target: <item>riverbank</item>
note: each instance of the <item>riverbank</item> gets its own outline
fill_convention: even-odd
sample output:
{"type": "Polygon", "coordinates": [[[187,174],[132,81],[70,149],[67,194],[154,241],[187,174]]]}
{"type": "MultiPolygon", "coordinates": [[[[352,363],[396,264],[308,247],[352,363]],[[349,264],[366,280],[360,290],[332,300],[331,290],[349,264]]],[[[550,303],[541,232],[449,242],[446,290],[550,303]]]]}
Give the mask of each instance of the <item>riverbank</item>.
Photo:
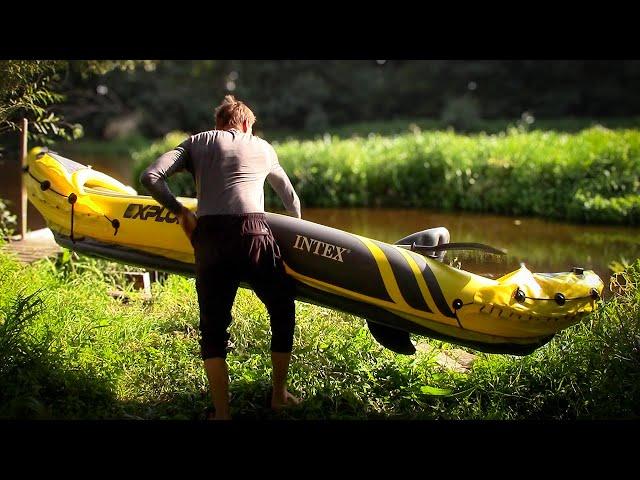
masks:
{"type": "MultiPolygon", "coordinates": [[[[597,121],[588,119],[537,120],[534,126],[508,127],[518,122],[492,121],[495,125],[482,133],[458,134],[452,131],[436,130],[438,122],[433,120],[397,121],[355,124],[334,129],[323,135],[300,132],[269,132],[263,137],[272,142],[302,201],[303,207],[370,207],[429,208],[445,212],[472,212],[531,217],[592,224],[640,225],[640,117],[597,121]]],[[[188,134],[184,132],[173,132],[155,141],[137,135],[107,142],[87,140],[56,145],[54,150],[111,175],[145,193],[138,181],[140,171],[161,154],[183,141],[188,134]]],[[[169,183],[177,194],[195,197],[195,187],[189,175],[184,173],[173,176],[169,183]]],[[[19,182],[18,164],[7,159],[9,171],[5,180],[11,202],[16,202],[14,188],[19,182]]],[[[264,189],[266,207],[273,210],[281,207],[271,188],[264,189]]]]}
{"type": "MultiPolygon", "coordinates": [[[[276,417],[267,407],[270,380],[269,325],[266,310],[252,292],[240,289],[235,303],[231,331],[233,347],[229,355],[233,416],[238,419],[290,418],[303,419],[517,419],[638,418],[640,401],[640,311],[640,260],[627,270],[626,291],[606,303],[604,307],[582,323],[564,331],[548,344],[527,357],[478,354],[468,374],[449,370],[437,362],[437,353],[459,347],[413,336],[424,348],[414,356],[396,355],[375,342],[360,318],[297,302],[297,324],[290,378],[291,390],[306,399],[302,407],[276,417]]],[[[198,354],[198,310],[193,280],[171,274],[163,284],[153,283],[153,301],[148,301],[126,284],[123,266],[100,260],[66,255],[54,262],[44,261],[25,268],[6,256],[0,256],[0,308],[4,320],[0,326],[0,418],[93,419],[197,419],[208,403],[207,384],[198,354]],[[125,289],[127,300],[114,298],[107,293],[114,288],[125,289]]]]}
{"type": "MultiPolygon", "coordinates": [[[[453,132],[418,132],[394,136],[342,139],[334,137],[311,141],[294,140],[274,143],[280,162],[288,173],[304,207],[378,207],[431,208],[443,211],[464,211],[529,216],[581,223],[640,225],[640,130],[610,130],[603,127],[594,127],[574,134],[540,131],[527,132],[515,129],[497,134],[460,135],[453,132]]],[[[146,148],[131,153],[134,161],[133,178],[135,189],[145,191],[138,181],[140,172],[161,154],[179,144],[188,134],[174,132],[146,148]]],[[[169,183],[174,192],[186,196],[195,196],[195,187],[189,175],[184,173],[174,176],[169,183]]],[[[281,204],[271,189],[266,188],[265,201],[268,208],[281,204]]]]}

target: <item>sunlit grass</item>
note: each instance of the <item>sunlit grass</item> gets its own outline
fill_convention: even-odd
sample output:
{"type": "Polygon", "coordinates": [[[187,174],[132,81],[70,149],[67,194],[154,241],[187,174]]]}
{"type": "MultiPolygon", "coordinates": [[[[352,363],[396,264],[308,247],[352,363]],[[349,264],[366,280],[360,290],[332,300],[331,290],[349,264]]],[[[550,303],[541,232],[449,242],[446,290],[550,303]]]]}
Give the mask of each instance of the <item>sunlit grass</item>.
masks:
{"type": "MultiPolygon", "coordinates": [[[[437,363],[433,353],[420,352],[413,356],[400,356],[380,346],[370,335],[362,319],[312,305],[297,302],[297,322],[290,376],[290,389],[305,400],[301,407],[276,416],[268,409],[271,369],[269,353],[270,331],[267,311],[251,291],[240,289],[233,308],[232,347],[228,357],[231,379],[232,414],[239,419],[496,419],[638,418],[640,407],[640,295],[637,285],[640,278],[640,260],[627,268],[626,292],[612,300],[585,322],[565,330],[547,345],[526,357],[478,353],[471,371],[466,374],[446,370],[437,363]]],[[[153,301],[149,302],[124,282],[122,267],[100,260],[70,258],[56,263],[44,261],[24,269],[7,256],[0,256],[0,369],[0,418],[89,418],[198,419],[209,402],[208,387],[199,355],[197,303],[193,279],[170,275],[163,284],[153,283],[153,301]],[[129,300],[125,303],[108,295],[109,289],[124,288],[129,300]]],[[[458,347],[414,336],[418,342],[429,342],[436,352],[458,347]]]]}
{"type": "MultiPolygon", "coordinates": [[[[443,211],[468,211],[539,217],[577,222],[640,225],[640,130],[610,130],[599,126],[574,133],[538,130],[530,131],[514,128],[495,134],[460,135],[452,131],[418,131],[386,136],[374,134],[365,137],[345,138],[330,135],[318,140],[290,140],[274,144],[281,163],[290,177],[304,207],[376,207],[431,208],[443,211]]],[[[186,133],[173,132],[163,139],[135,152],[134,182],[148,164],[186,138],[186,133]]],[[[189,174],[181,173],[169,179],[170,186],[176,194],[195,197],[195,187],[189,174]]],[[[265,203],[268,208],[278,208],[282,204],[268,186],[265,190],[265,203]]],[[[139,192],[145,190],[137,183],[139,192]]]]}

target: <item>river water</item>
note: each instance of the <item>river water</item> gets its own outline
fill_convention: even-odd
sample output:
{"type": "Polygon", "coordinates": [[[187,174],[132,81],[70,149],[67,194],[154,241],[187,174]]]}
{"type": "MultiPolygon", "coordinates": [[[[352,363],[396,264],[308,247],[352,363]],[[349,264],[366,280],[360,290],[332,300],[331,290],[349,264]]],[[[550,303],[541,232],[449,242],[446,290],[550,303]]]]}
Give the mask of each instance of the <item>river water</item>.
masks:
{"type": "MultiPolygon", "coordinates": [[[[391,243],[414,232],[437,226],[444,226],[451,232],[451,242],[477,242],[487,244],[505,251],[508,255],[500,257],[476,252],[451,251],[446,254],[445,261],[473,272],[493,277],[516,270],[522,262],[533,272],[557,272],[568,271],[575,266],[594,270],[606,283],[611,273],[609,264],[614,261],[621,262],[634,260],[640,256],[640,228],[615,226],[570,224],[533,218],[456,212],[443,212],[418,209],[328,208],[305,208],[302,197],[304,219],[375,239],[391,243]]],[[[133,184],[131,176],[131,162],[121,157],[113,156],[78,155],[60,148],[58,153],[86,164],[129,185],[133,184]]],[[[17,159],[5,158],[1,167],[3,173],[0,177],[0,198],[11,200],[14,213],[19,205],[20,173],[17,159]]],[[[46,223],[31,204],[28,213],[28,224],[30,229],[42,228],[46,223]]]]}

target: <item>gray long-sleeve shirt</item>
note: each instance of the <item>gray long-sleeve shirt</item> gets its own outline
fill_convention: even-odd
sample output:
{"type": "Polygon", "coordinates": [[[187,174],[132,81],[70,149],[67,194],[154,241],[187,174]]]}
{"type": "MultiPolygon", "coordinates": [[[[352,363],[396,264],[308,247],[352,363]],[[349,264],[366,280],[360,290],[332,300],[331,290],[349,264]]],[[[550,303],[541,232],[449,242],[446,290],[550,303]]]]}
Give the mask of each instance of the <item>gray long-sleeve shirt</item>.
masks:
{"type": "Polygon", "coordinates": [[[267,180],[281,199],[287,211],[300,218],[300,201],[287,175],[279,163],[276,153],[271,145],[263,139],[235,129],[227,130],[210,130],[190,137],[174,149],[162,155],[141,174],[140,181],[149,191],[154,199],[174,213],[178,213],[182,207],[167,185],[166,178],[179,171],[187,169],[193,176],[195,181],[198,201],[197,216],[264,212],[264,181],[267,180]]]}

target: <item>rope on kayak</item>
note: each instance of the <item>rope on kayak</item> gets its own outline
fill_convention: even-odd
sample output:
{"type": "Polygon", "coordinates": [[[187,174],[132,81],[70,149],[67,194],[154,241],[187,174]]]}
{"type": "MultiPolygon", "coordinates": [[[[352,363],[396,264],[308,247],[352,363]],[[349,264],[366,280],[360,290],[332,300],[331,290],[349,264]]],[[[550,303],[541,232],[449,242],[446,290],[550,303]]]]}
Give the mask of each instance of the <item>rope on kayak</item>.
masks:
{"type": "Polygon", "coordinates": [[[120,228],[120,223],[118,219],[112,219],[114,220],[108,219],[110,218],[105,215],[103,213],[103,215],[111,224],[114,229],[114,236],[116,236],[118,232],[119,226],[120,228]]]}
{"type": "Polygon", "coordinates": [[[77,195],[73,192],[68,195],[65,195],[57,191],[51,187],[50,181],[46,180],[42,181],[38,179],[29,171],[27,166],[24,170],[37,182],[38,182],[42,191],[46,191],[49,190],[58,195],[67,198],[67,200],[71,205],[70,232],[70,238],[74,244],[75,243],[74,234],[74,206],[77,200],[77,195]]]}
{"type": "Polygon", "coordinates": [[[453,312],[455,317],[461,329],[464,329],[458,317],[457,312],[459,310],[463,307],[468,305],[472,305],[474,303],[472,302],[465,304],[464,304],[461,299],[456,299],[452,302],[453,312]]]}
{"type": "MultiPolygon", "coordinates": [[[[70,238],[74,244],[75,243],[74,234],[74,206],[78,198],[76,194],[72,192],[68,195],[65,195],[53,189],[49,180],[40,180],[33,175],[29,170],[28,166],[22,169],[34,180],[39,184],[42,191],[46,191],[49,190],[58,195],[66,198],[71,205],[70,234],[70,238]]],[[[120,224],[119,219],[111,219],[105,215],[103,215],[110,223],[114,230],[114,236],[117,235],[120,224]]]]}
{"type": "MultiPolygon", "coordinates": [[[[519,303],[523,303],[527,299],[539,301],[554,301],[560,306],[564,305],[567,301],[582,300],[589,298],[593,300],[600,300],[600,293],[594,288],[592,288],[589,295],[571,298],[566,298],[562,293],[558,293],[552,298],[543,298],[529,297],[518,287],[514,295],[514,299],[519,303]]],[[[457,311],[466,306],[471,305],[475,302],[472,302],[465,304],[459,299],[455,299],[452,305],[456,318],[461,328],[463,328],[457,316],[457,311]]],[[[498,308],[500,312],[498,316],[502,316],[502,309],[491,304],[491,310],[489,314],[493,312],[494,308],[498,308]]],[[[487,305],[483,305],[480,309],[482,313],[487,305]]]]}
{"type": "Polygon", "coordinates": [[[539,301],[555,301],[558,305],[562,306],[568,301],[578,300],[582,300],[588,298],[595,300],[599,300],[600,296],[599,292],[594,288],[591,289],[589,295],[578,297],[571,298],[567,298],[561,293],[556,293],[553,298],[544,298],[528,297],[521,288],[517,288],[514,297],[517,302],[522,303],[527,299],[539,301]]]}
{"type": "Polygon", "coordinates": [[[50,181],[46,180],[42,181],[38,180],[27,168],[26,171],[36,182],[38,182],[42,191],[50,190],[55,193],[59,195],[67,198],[67,195],[61,194],[63,193],[58,192],[52,188],[51,187],[50,181]]]}
{"type": "MultiPolygon", "coordinates": [[[[543,298],[527,297],[522,290],[518,288],[516,291],[515,298],[517,302],[522,303],[527,299],[542,301],[555,301],[560,306],[564,305],[566,301],[575,300],[582,300],[588,298],[595,300],[600,300],[600,295],[596,289],[591,289],[590,295],[572,298],[566,298],[563,294],[558,293],[552,298],[543,298]]],[[[458,317],[457,312],[465,306],[473,305],[474,302],[464,304],[461,299],[455,299],[452,304],[454,315],[461,329],[464,329],[458,317]]],[[[503,309],[494,305],[490,305],[491,309],[488,313],[490,316],[496,308],[499,312],[497,317],[501,317],[504,311],[503,309]]],[[[511,311],[507,318],[508,319],[515,314],[521,319],[523,316],[511,311]]],[[[479,311],[484,312],[489,305],[483,305],[479,311]]],[[[530,314],[528,318],[532,318],[530,314]]]]}
{"type": "Polygon", "coordinates": [[[73,243],[75,243],[74,234],[74,206],[77,200],[77,196],[75,193],[71,193],[68,197],[68,201],[71,205],[71,210],[70,231],[70,238],[73,243]]]}

